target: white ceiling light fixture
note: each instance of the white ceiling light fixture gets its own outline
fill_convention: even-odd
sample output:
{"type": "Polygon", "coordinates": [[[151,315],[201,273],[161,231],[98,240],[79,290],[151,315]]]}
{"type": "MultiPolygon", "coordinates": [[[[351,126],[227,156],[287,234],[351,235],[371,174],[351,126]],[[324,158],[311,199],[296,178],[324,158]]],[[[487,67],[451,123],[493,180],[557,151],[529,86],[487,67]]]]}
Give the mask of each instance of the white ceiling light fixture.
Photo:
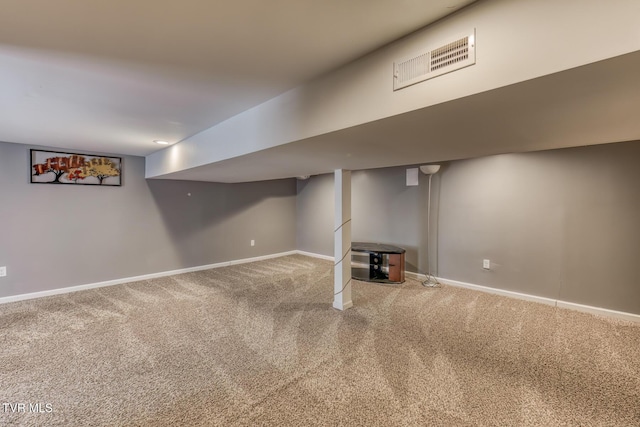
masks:
{"type": "Polygon", "coordinates": [[[433,175],[440,170],[440,165],[421,165],[419,168],[422,173],[429,176],[428,189],[427,223],[427,238],[426,275],[426,279],[422,282],[423,286],[435,287],[439,285],[437,278],[431,273],[430,262],[430,240],[431,242],[430,229],[431,195],[431,182],[433,175]]]}
{"type": "Polygon", "coordinates": [[[169,142],[161,140],[154,140],[153,142],[160,145],[169,145],[169,142]]]}

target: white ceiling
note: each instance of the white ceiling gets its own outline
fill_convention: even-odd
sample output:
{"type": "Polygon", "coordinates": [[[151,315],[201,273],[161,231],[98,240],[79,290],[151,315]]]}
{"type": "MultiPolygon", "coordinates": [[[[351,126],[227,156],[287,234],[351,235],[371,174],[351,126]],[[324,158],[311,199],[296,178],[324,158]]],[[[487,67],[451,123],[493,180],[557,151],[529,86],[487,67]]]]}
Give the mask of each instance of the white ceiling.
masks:
{"type": "Polygon", "coordinates": [[[244,0],[240,1],[184,0],[177,2],[150,0],[2,0],[0,21],[0,141],[87,151],[139,155],[147,155],[162,147],[151,142],[156,139],[178,142],[319,75],[336,68],[459,9],[474,0],[244,0]]]}

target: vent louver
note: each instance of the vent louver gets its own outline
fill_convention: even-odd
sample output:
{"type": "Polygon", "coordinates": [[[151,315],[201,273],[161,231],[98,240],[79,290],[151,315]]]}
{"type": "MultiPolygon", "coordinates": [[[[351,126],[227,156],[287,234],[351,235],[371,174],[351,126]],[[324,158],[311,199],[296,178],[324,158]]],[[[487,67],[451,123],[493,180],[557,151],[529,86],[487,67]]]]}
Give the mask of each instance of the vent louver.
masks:
{"type": "Polygon", "coordinates": [[[394,90],[398,90],[417,83],[475,64],[475,29],[474,31],[443,45],[441,45],[433,49],[421,52],[410,57],[394,62],[394,90]]]}

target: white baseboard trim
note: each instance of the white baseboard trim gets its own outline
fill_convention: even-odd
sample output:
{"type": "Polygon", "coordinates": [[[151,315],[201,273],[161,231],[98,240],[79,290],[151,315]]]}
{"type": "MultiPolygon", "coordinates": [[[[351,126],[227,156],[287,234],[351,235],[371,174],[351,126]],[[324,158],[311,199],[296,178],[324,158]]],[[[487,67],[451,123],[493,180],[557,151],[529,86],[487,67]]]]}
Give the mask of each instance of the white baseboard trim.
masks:
{"type": "MultiPolygon", "coordinates": [[[[561,308],[569,309],[592,314],[600,316],[619,319],[633,322],[640,323],[640,315],[597,307],[568,302],[560,300],[543,297],[511,291],[504,290],[473,284],[439,277],[436,279],[442,284],[474,290],[523,300],[540,303],[561,308]]],[[[297,251],[298,254],[334,261],[334,257],[301,251],[297,251]]],[[[409,271],[405,271],[405,276],[413,279],[423,281],[427,277],[423,274],[409,271]]]]}
{"type": "Polygon", "coordinates": [[[340,304],[336,304],[336,302],[333,303],[333,308],[340,311],[344,311],[352,307],[353,306],[353,302],[351,301],[350,301],[343,303],[342,306],[340,304]]]}
{"type": "Polygon", "coordinates": [[[295,253],[306,256],[330,261],[334,261],[334,257],[332,256],[323,255],[304,251],[298,250],[296,250],[295,253]]]}
{"type": "MultiPolygon", "coordinates": [[[[297,250],[285,252],[198,266],[155,273],[88,284],[5,297],[0,298],[0,304],[45,297],[50,296],[115,285],[187,273],[259,261],[297,254],[330,261],[334,261],[335,257],[297,250]]],[[[582,312],[634,322],[640,323],[640,315],[574,303],[494,288],[443,278],[437,278],[442,284],[470,289],[549,305],[561,308],[570,309],[582,312]]],[[[418,280],[424,280],[426,275],[408,271],[404,271],[406,276],[418,280]]]]}
{"type": "Polygon", "coordinates": [[[640,315],[636,314],[618,311],[597,307],[584,305],[560,300],[520,293],[477,285],[453,280],[442,278],[437,278],[442,284],[470,289],[488,293],[540,303],[560,308],[569,309],[605,317],[614,318],[637,323],[640,323],[640,315]]]}
{"type": "MultiPolygon", "coordinates": [[[[235,265],[253,262],[282,257],[297,254],[296,250],[289,251],[273,254],[266,255],[255,257],[229,261],[227,265],[235,265]]],[[[199,270],[209,269],[217,267],[212,267],[204,266],[204,268],[199,268],[199,270]]],[[[193,270],[196,271],[198,270],[193,270]]]]}
{"type": "Polygon", "coordinates": [[[452,280],[444,278],[437,278],[440,283],[452,286],[465,288],[498,295],[534,302],[540,303],[553,306],[557,306],[557,300],[543,297],[511,291],[499,289],[452,280]]]}
{"type": "Polygon", "coordinates": [[[427,277],[423,274],[421,274],[409,271],[405,271],[405,277],[409,277],[416,280],[424,281],[426,278],[427,277]]]}
{"type": "Polygon", "coordinates": [[[0,298],[0,304],[8,303],[62,294],[103,287],[163,277],[186,273],[212,269],[234,265],[259,261],[291,255],[297,254],[299,251],[293,250],[285,252],[224,262],[173,270],[143,275],[112,280],[95,283],[74,286],[24,294],[0,298]]]}
{"type": "Polygon", "coordinates": [[[602,308],[590,306],[574,303],[558,300],[557,303],[557,307],[569,309],[601,316],[614,318],[628,321],[638,323],[640,323],[640,315],[624,312],[602,308]]]}

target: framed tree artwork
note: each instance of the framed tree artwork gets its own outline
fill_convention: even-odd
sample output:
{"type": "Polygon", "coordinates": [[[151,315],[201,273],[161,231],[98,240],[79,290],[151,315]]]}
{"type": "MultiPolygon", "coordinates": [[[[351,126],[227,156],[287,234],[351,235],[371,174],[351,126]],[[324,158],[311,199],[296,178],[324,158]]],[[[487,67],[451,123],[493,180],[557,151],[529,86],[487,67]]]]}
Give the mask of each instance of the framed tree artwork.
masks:
{"type": "Polygon", "coordinates": [[[31,149],[31,183],[55,184],[90,185],[115,186],[121,186],[122,180],[122,158],[49,151],[31,149]]]}

